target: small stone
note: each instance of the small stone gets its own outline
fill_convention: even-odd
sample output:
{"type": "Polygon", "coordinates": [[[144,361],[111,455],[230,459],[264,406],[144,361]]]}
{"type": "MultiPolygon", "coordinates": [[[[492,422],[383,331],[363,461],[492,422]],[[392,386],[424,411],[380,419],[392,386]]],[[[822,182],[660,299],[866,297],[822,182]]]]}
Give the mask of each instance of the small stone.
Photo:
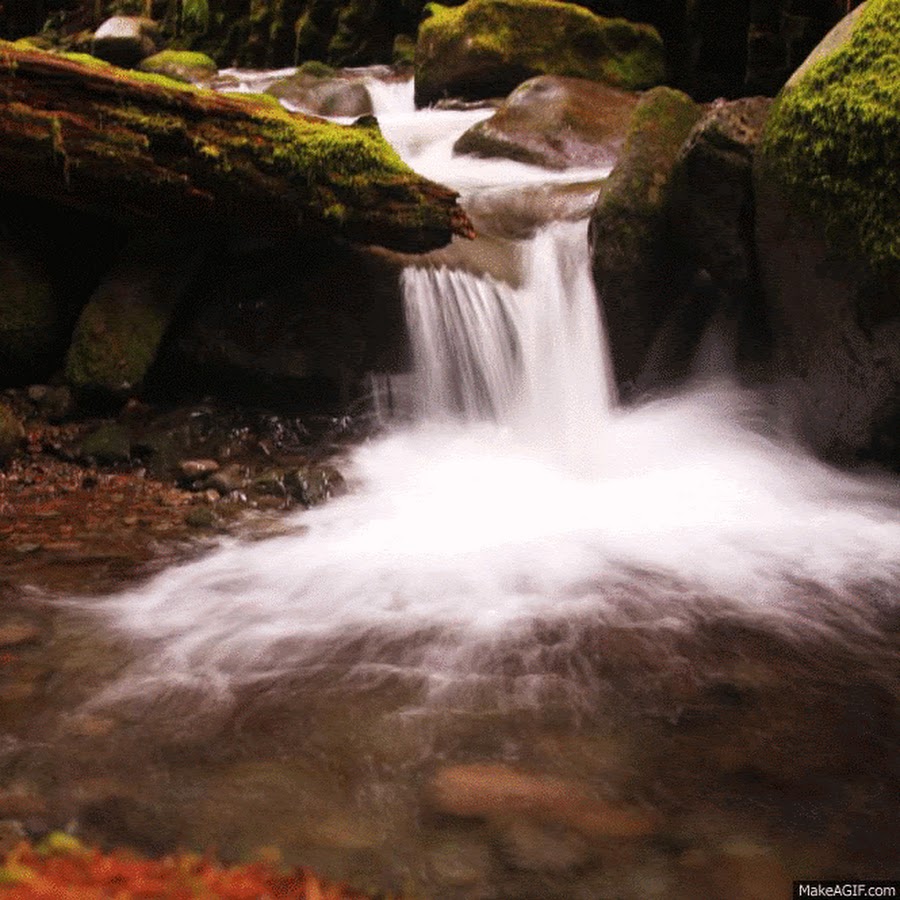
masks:
{"type": "Polygon", "coordinates": [[[220,495],[227,495],[243,489],[247,481],[239,464],[233,463],[210,475],[203,487],[215,489],[220,495]]]}
{"type": "Polygon", "coordinates": [[[185,523],[189,526],[195,528],[207,528],[215,526],[217,522],[217,516],[208,506],[194,507],[185,515],[185,523]]]}
{"type": "Polygon", "coordinates": [[[503,828],[500,839],[504,854],[510,864],[516,868],[529,871],[552,872],[566,872],[584,865],[590,857],[590,849],[584,837],[565,827],[525,821],[516,821],[503,828]]]}
{"type": "Polygon", "coordinates": [[[131,527],[132,526],[136,526],[139,521],[139,517],[131,515],[124,517],[122,521],[124,525],[131,527]]]}
{"type": "Polygon", "coordinates": [[[38,543],[28,542],[24,542],[16,545],[14,547],[15,552],[22,555],[30,554],[38,551],[41,549],[42,545],[38,543]]]}
{"type": "Polygon", "coordinates": [[[214,473],[220,470],[220,465],[216,460],[210,459],[192,459],[181,461],[178,465],[178,470],[184,478],[193,481],[214,473]]]}

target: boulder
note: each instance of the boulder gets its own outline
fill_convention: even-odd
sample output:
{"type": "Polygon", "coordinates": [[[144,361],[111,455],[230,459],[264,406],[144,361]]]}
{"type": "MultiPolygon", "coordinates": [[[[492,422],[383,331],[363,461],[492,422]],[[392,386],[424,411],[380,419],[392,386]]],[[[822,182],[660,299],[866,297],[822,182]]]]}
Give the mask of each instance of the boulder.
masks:
{"type": "Polygon", "coordinates": [[[113,16],[102,23],[95,32],[91,51],[93,56],[121,67],[131,67],[136,65],[142,60],[156,53],[160,37],[158,24],[151,19],[138,16],[113,16]]]}
{"type": "Polygon", "coordinates": [[[362,78],[342,75],[333,70],[330,74],[318,74],[305,68],[292,75],[276,80],[266,89],[266,93],[277,98],[291,107],[314,115],[357,118],[364,115],[371,115],[373,111],[372,100],[362,78]]]}
{"type": "Polygon", "coordinates": [[[710,315],[718,314],[734,345],[728,349],[736,358],[718,361],[746,366],[763,364],[769,343],[754,244],[754,202],[752,176],[753,160],[771,104],[771,99],[759,97],[715,102],[693,129],[682,148],[673,171],[668,214],[674,244],[687,271],[687,282],[696,287],[682,295],[676,315],[668,321],[669,330],[654,349],[658,351],[650,362],[658,375],[671,376],[677,359],[689,360],[700,338],[697,327],[702,329],[710,315]],[[692,334],[683,327],[695,323],[692,334]]]}
{"type": "Polygon", "coordinates": [[[594,282],[604,309],[615,375],[621,385],[633,383],[641,372],[657,330],[670,313],[677,297],[685,290],[687,273],[671,238],[667,215],[672,173],[682,146],[703,110],[683,93],[662,86],[646,93],[639,102],[618,163],[601,190],[591,217],[590,234],[594,282]]]}
{"type": "Polygon", "coordinates": [[[416,54],[416,105],[427,106],[446,96],[479,99],[505,95],[524,80],[544,73],[596,80],[612,86],[630,90],[644,89],[659,83],[666,77],[662,40],[651,26],[595,16],[579,5],[542,0],[473,0],[452,9],[432,2],[426,9],[431,15],[420,24],[416,54]]]}
{"type": "Polygon", "coordinates": [[[177,50],[164,50],[140,61],[138,68],[141,72],[163,75],[178,81],[197,84],[208,82],[215,77],[218,71],[216,64],[210,57],[203,53],[177,50]]]}
{"type": "Polygon", "coordinates": [[[873,460],[897,468],[900,463],[900,158],[900,0],[870,0],[839,27],[810,66],[803,68],[778,97],[766,127],[754,171],[757,204],[756,245],[773,337],[777,373],[786,378],[783,402],[801,434],[818,453],[837,461],[873,460]]]}
{"type": "Polygon", "coordinates": [[[596,82],[560,76],[545,75],[528,80],[515,89],[492,117],[476,124],[462,135],[454,146],[454,152],[485,157],[502,157],[554,169],[563,169],[574,166],[593,167],[612,164],[617,157],[628,129],[638,96],[596,82]]]}
{"type": "Polygon", "coordinates": [[[65,329],[65,318],[52,281],[45,267],[35,254],[0,237],[0,385],[24,384],[50,373],[61,352],[59,345],[65,329]]]}
{"type": "Polygon", "coordinates": [[[123,400],[140,386],[155,359],[157,350],[176,308],[202,256],[197,239],[180,234],[159,232],[138,236],[125,248],[118,263],[99,286],[82,312],[75,329],[66,362],[65,375],[70,385],[79,393],[95,400],[108,401],[123,400]]]}

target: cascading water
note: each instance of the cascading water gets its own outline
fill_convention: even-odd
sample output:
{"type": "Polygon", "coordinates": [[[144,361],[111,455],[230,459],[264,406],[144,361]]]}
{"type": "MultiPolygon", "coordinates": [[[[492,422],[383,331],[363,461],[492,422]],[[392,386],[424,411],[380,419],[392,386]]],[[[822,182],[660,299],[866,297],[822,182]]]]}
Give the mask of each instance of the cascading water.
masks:
{"type": "Polygon", "coordinates": [[[441,251],[408,267],[403,280],[415,365],[416,421],[358,449],[350,462],[354,493],[301,516],[306,532],[253,544],[233,543],[101,605],[103,613],[127,634],[148,640],[154,649],[119,687],[126,690],[181,680],[217,689],[339,664],[346,672],[401,671],[445,683],[471,676],[474,663],[490,672],[501,645],[517,645],[529,684],[546,672],[527,644],[535,622],[604,623],[666,632],[716,617],[737,618],[797,636],[827,633],[839,641],[860,641],[876,626],[899,582],[900,519],[896,486],[833,472],[775,436],[759,398],[722,380],[629,409],[612,408],[613,393],[589,270],[585,220],[570,199],[562,203],[563,220],[508,229],[509,209],[555,209],[540,192],[543,173],[514,163],[450,160],[449,120],[459,127],[487,113],[423,113],[416,131],[408,111],[382,124],[415,165],[466,172],[463,184],[473,204],[492,196],[493,218],[481,208],[483,231],[502,231],[489,265],[467,264],[465,252],[478,256],[479,242],[451,257],[441,251]],[[877,604],[862,600],[863,585],[881,598],[877,604]]]}

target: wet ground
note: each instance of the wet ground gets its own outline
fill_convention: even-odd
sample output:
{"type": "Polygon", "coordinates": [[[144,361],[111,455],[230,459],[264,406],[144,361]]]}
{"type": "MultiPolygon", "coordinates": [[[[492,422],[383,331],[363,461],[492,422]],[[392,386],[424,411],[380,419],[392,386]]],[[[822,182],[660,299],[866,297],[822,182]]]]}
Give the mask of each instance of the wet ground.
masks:
{"type": "MultiPolygon", "coordinates": [[[[890,587],[860,586],[860,596],[881,593],[885,612],[880,628],[861,642],[789,641],[727,617],[709,617],[695,631],[602,627],[588,620],[535,624],[528,634],[493,647],[489,662],[474,659],[466,689],[439,695],[413,672],[355,669],[351,650],[287,677],[271,678],[216,697],[188,683],[151,695],[118,697],[108,689],[145,649],[104,631],[95,618],[67,607],[64,598],[103,594],[207,550],[224,531],[252,541],[275,529],[302,528],[302,518],[284,519],[281,503],[257,508],[157,479],[141,467],[96,466],[62,459],[52,446],[67,437],[50,428],[32,436],[31,452],[4,471],[0,486],[0,820],[16,820],[33,833],[68,826],[89,840],[157,853],[178,846],[216,849],[225,859],[242,860],[266,848],[362,888],[438,898],[787,898],[793,878],[896,878],[898,820],[898,624],[890,587]],[[538,683],[519,667],[523,642],[540,656],[544,676],[538,683]],[[208,507],[213,517],[190,515],[208,507]]],[[[666,594],[674,588],[646,580],[642,589],[666,594]]]]}

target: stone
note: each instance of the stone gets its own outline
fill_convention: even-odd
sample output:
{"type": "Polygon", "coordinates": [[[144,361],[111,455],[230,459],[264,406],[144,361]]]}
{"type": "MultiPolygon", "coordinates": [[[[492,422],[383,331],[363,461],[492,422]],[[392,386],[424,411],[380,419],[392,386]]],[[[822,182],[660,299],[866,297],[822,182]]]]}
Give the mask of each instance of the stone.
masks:
{"type": "Polygon", "coordinates": [[[220,465],[216,460],[210,459],[191,459],[189,460],[182,460],[178,465],[178,470],[182,477],[190,481],[194,481],[219,471],[220,465]]]}
{"type": "Polygon", "coordinates": [[[553,169],[576,167],[596,167],[614,164],[625,138],[639,96],[587,80],[547,75],[530,79],[517,87],[490,118],[472,126],[456,142],[453,152],[484,157],[501,157],[553,169]]]}
{"type": "Polygon", "coordinates": [[[208,506],[201,506],[191,509],[185,516],[185,523],[192,528],[210,528],[215,526],[218,522],[218,518],[212,509],[208,506]]]}
{"type": "Polygon", "coordinates": [[[29,620],[19,617],[14,617],[0,623],[0,648],[7,648],[36,643],[41,639],[43,632],[39,625],[29,620]]]}
{"type": "Polygon", "coordinates": [[[900,470],[900,147],[896,137],[900,129],[900,0],[871,0],[833,33],[816,57],[816,65],[802,69],[778,97],[765,129],[753,170],[756,199],[755,244],[773,339],[773,374],[779,379],[781,408],[801,438],[819,455],[844,465],[871,461],[900,470]]]}
{"type": "Polygon", "coordinates": [[[373,114],[372,100],[362,78],[337,74],[323,76],[312,74],[307,70],[301,70],[295,74],[275,81],[266,89],[266,93],[275,97],[292,108],[315,115],[335,117],[356,117],[373,114]]]}
{"type": "Polygon", "coordinates": [[[86,398],[106,403],[124,400],[141,385],[154,360],[163,337],[173,317],[177,306],[202,258],[200,237],[164,231],[137,234],[124,249],[117,264],[95,291],[79,317],[66,360],[65,375],[70,385],[86,398]]]}
{"type": "Polygon", "coordinates": [[[212,488],[222,495],[226,495],[246,488],[248,481],[242,466],[236,463],[232,463],[213,473],[204,483],[204,488],[212,488]]]}
{"type": "Polygon", "coordinates": [[[283,482],[286,490],[294,499],[309,507],[321,504],[333,496],[339,495],[345,492],[346,486],[343,478],[337,470],[330,466],[307,466],[286,472],[283,482]]]}
{"type": "Polygon", "coordinates": [[[660,83],[665,78],[665,62],[662,41],[653,27],[620,19],[604,19],[577,5],[539,0],[470,0],[465,5],[451,8],[432,3],[426,8],[430,15],[419,26],[415,63],[416,106],[427,106],[447,95],[472,100],[505,95],[524,80],[542,73],[592,79],[627,90],[640,90],[660,83]]]}
{"type": "Polygon", "coordinates": [[[689,273],[671,239],[667,213],[672,174],[683,145],[703,110],[683,93],[662,87],[646,92],[636,107],[619,161],[602,187],[591,216],[590,236],[594,282],[604,310],[615,376],[627,393],[641,374],[658,329],[670,313],[673,300],[685,289],[689,273]]]}
{"type": "Polygon", "coordinates": [[[158,48],[158,41],[160,37],[158,24],[150,18],[136,16],[115,16],[103,22],[95,32],[91,51],[93,56],[121,67],[132,67],[145,58],[154,54],[158,48]]]}
{"type": "Polygon", "coordinates": [[[141,71],[165,76],[181,82],[197,84],[205,84],[212,80],[218,73],[218,68],[214,60],[203,53],[188,51],[167,49],[141,60],[137,68],[141,71]]]}

